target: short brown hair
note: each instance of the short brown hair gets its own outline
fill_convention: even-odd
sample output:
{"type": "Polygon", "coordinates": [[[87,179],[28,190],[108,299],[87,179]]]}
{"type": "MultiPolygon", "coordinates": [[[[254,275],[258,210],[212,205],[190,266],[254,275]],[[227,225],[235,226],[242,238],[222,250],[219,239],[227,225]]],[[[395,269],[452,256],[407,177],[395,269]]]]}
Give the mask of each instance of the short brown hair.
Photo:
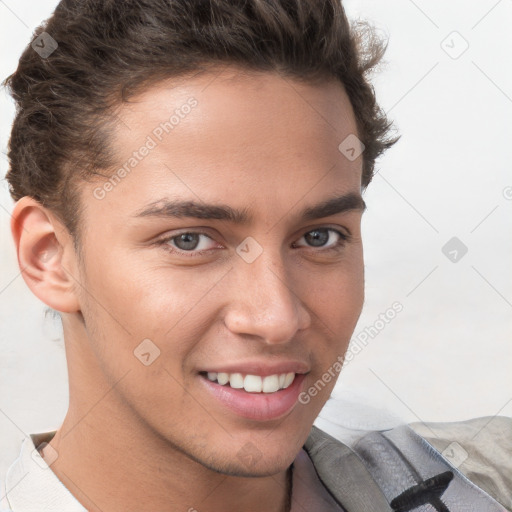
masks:
{"type": "Polygon", "coordinates": [[[386,47],[367,24],[349,24],[341,0],[61,0],[51,17],[36,29],[34,36],[53,38],[59,46],[45,59],[30,44],[22,53],[17,70],[4,81],[17,104],[8,150],[10,167],[7,178],[13,200],[29,195],[56,213],[73,235],[78,236],[79,205],[77,192],[79,183],[115,165],[108,143],[108,133],[113,124],[115,107],[149,85],[159,80],[205,71],[218,64],[232,64],[248,69],[280,73],[284,76],[310,83],[335,78],[343,84],[354,110],[360,139],[364,144],[362,186],[366,187],[372,179],[376,158],[399,139],[390,137],[391,124],[377,104],[374,91],[366,76],[381,59],[386,47]]]}

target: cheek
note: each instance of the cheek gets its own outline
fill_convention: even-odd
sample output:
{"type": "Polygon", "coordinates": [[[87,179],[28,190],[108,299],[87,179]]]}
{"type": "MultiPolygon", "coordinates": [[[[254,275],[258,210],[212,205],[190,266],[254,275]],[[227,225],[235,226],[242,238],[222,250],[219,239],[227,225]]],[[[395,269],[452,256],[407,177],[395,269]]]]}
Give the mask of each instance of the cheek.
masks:
{"type": "MultiPolygon", "coordinates": [[[[89,348],[95,359],[95,363],[109,382],[115,383],[123,379],[115,388],[126,404],[157,424],[166,424],[169,417],[180,417],[172,412],[179,411],[182,415],[187,407],[191,409],[189,396],[183,388],[188,374],[184,367],[198,340],[204,338],[203,328],[205,324],[197,319],[206,313],[202,307],[193,307],[212,285],[207,283],[190,286],[190,279],[168,269],[149,270],[140,262],[138,264],[112,256],[87,260],[82,297],[82,311],[87,327],[86,335],[89,348]]],[[[200,413],[195,410],[189,410],[192,417],[200,413]]]]}
{"type": "Polygon", "coordinates": [[[181,372],[180,367],[186,363],[188,354],[194,350],[196,344],[203,339],[215,309],[212,305],[212,299],[222,300],[214,286],[222,277],[222,271],[205,273],[194,269],[178,270],[163,265],[159,266],[150,265],[141,258],[129,258],[125,255],[111,254],[87,259],[82,294],[83,314],[87,324],[89,341],[102,361],[115,361],[115,367],[109,373],[141,364],[134,358],[134,353],[143,341],[149,339],[155,346],[154,353],[160,352],[158,362],[176,373],[181,372]]]}
{"type": "Polygon", "coordinates": [[[304,301],[324,323],[330,332],[331,336],[339,335],[344,339],[348,331],[351,336],[361,312],[364,300],[364,267],[361,248],[352,254],[350,260],[342,261],[328,270],[322,268],[314,274],[310,274],[307,278],[301,277],[304,301]]]}
{"type": "Polygon", "coordinates": [[[207,291],[209,283],[190,272],[177,271],[164,265],[156,266],[137,255],[124,254],[118,251],[117,255],[113,252],[107,255],[99,255],[88,260],[86,270],[88,291],[94,292],[98,305],[104,306],[110,315],[110,321],[116,321],[129,332],[135,332],[146,329],[152,331],[160,327],[168,329],[190,309],[190,305],[197,301],[197,296],[207,291]]]}
{"type": "Polygon", "coordinates": [[[315,381],[325,375],[326,379],[323,384],[326,392],[318,393],[323,396],[333,388],[341,370],[339,363],[343,359],[363,308],[364,298],[364,266],[362,256],[362,251],[358,251],[358,257],[350,260],[350,264],[340,265],[338,269],[308,282],[304,289],[307,293],[308,299],[307,303],[314,314],[312,318],[312,331],[324,335],[318,338],[322,347],[314,351],[314,357],[318,364],[315,372],[311,374],[310,383],[315,381]]]}

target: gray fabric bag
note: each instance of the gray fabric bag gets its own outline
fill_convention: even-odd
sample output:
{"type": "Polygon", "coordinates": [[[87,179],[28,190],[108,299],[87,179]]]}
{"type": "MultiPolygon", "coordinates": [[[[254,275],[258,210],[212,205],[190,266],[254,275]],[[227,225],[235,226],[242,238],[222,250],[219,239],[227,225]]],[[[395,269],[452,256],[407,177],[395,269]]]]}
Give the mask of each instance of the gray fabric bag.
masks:
{"type": "Polygon", "coordinates": [[[352,432],[348,432],[345,440],[342,435],[338,440],[314,426],[304,447],[313,461],[320,479],[332,495],[347,512],[506,512],[506,508],[473,483],[448,461],[424,439],[417,434],[407,425],[401,425],[388,430],[364,432],[355,440],[352,432]]]}

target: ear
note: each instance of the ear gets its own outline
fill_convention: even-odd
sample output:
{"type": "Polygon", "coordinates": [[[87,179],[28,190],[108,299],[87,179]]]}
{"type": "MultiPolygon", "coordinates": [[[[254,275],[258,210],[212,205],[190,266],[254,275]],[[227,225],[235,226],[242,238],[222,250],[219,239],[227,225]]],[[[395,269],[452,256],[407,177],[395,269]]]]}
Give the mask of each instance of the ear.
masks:
{"type": "Polygon", "coordinates": [[[35,296],[53,309],[67,313],[80,311],[78,297],[75,292],[77,271],[76,256],[72,238],[68,231],[56,217],[46,208],[33,198],[25,196],[15,204],[11,222],[11,231],[16,247],[18,262],[23,278],[35,296]]]}

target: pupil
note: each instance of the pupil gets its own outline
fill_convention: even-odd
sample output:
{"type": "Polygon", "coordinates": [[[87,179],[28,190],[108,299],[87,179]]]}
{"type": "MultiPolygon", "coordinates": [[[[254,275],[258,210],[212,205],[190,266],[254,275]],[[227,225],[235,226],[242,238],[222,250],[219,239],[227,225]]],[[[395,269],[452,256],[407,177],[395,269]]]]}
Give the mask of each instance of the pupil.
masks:
{"type": "Polygon", "coordinates": [[[329,236],[327,230],[323,229],[323,230],[318,229],[308,233],[304,236],[308,239],[308,243],[313,242],[313,244],[311,245],[317,246],[321,246],[325,244],[328,240],[329,236]],[[310,235],[315,234],[312,236],[310,235]],[[321,243],[316,243],[319,242],[321,243]]]}
{"type": "Polygon", "coordinates": [[[198,234],[190,233],[185,233],[180,235],[179,235],[177,239],[176,238],[176,243],[180,249],[186,250],[189,249],[193,249],[197,246],[198,240],[197,240],[199,236],[198,234]],[[178,242],[186,244],[184,245],[186,246],[181,246],[178,242]]]}

